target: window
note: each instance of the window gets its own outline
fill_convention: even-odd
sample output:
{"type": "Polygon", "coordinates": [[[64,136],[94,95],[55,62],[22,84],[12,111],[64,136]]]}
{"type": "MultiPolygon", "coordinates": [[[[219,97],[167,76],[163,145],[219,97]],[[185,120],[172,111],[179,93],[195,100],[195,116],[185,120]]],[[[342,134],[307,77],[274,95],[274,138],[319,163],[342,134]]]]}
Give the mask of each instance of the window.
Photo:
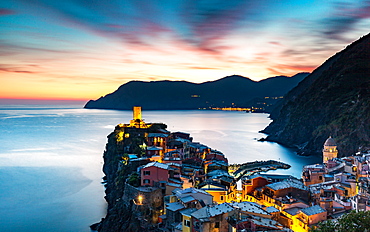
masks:
{"type": "Polygon", "coordinates": [[[192,226],[191,225],[189,220],[184,220],[184,226],[188,227],[192,226]]]}
{"type": "Polygon", "coordinates": [[[220,196],[220,201],[223,201],[224,200],[224,196],[220,196]]]}
{"type": "Polygon", "coordinates": [[[322,180],[322,176],[319,176],[319,180],[322,180]]]}
{"type": "Polygon", "coordinates": [[[220,222],[215,222],[215,228],[220,228],[220,222]]]}
{"type": "Polygon", "coordinates": [[[150,182],[150,180],[148,179],[144,179],[143,182],[145,184],[149,184],[150,182]]]}
{"type": "Polygon", "coordinates": [[[150,175],[150,171],[143,171],[144,176],[146,176],[150,175]]]}

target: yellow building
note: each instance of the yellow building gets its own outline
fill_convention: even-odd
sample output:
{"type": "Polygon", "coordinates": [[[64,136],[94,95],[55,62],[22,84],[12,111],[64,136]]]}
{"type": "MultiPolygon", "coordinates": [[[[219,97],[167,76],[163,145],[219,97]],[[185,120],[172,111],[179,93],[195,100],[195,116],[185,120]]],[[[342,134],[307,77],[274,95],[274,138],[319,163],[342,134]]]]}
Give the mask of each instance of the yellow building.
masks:
{"type": "Polygon", "coordinates": [[[182,216],[182,232],[191,232],[192,230],[192,225],[191,214],[198,210],[195,208],[189,208],[181,211],[180,212],[182,216]]]}
{"type": "Polygon", "coordinates": [[[213,201],[218,203],[219,204],[227,202],[228,191],[225,186],[222,185],[217,183],[214,183],[205,185],[203,187],[199,188],[213,196],[213,201]]]}
{"type": "Polygon", "coordinates": [[[202,190],[212,195],[213,197],[213,201],[218,203],[219,204],[225,203],[226,202],[230,202],[237,201],[238,197],[241,198],[241,196],[238,196],[238,192],[237,187],[235,183],[230,183],[230,185],[228,186],[214,181],[214,182],[204,184],[199,188],[202,190]]]}

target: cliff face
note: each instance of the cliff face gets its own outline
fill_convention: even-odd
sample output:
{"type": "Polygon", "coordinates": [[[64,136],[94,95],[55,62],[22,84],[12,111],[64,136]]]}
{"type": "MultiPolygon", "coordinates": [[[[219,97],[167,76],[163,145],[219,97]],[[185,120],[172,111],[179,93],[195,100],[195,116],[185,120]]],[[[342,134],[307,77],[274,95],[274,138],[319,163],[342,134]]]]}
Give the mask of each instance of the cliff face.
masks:
{"type": "Polygon", "coordinates": [[[262,81],[256,82],[244,77],[235,75],[223,78],[219,80],[198,84],[182,81],[155,81],[151,82],[133,81],[127,83],[121,86],[114,92],[96,100],[90,100],[85,106],[85,108],[119,109],[124,110],[130,110],[134,105],[139,105],[148,110],[194,109],[214,107],[229,107],[233,106],[242,107],[249,107],[249,102],[255,98],[263,98],[267,96],[274,97],[282,96],[298,84],[309,73],[301,73],[291,77],[282,76],[269,78],[262,81]]]}
{"type": "Polygon", "coordinates": [[[329,59],[301,82],[285,96],[284,100],[274,110],[271,114],[273,121],[263,132],[268,134],[267,140],[277,142],[288,146],[297,148],[301,154],[316,154],[320,153],[324,142],[330,136],[334,137],[337,142],[340,155],[351,155],[359,149],[365,150],[370,148],[370,34],[363,37],[329,59]]]}
{"type": "Polygon", "coordinates": [[[97,228],[99,232],[117,231],[139,231],[138,227],[139,223],[135,217],[132,217],[131,208],[129,202],[122,201],[126,178],[134,171],[133,167],[127,166],[123,169],[119,170],[119,161],[123,152],[122,145],[117,144],[117,138],[120,131],[116,130],[109,135],[108,136],[108,142],[106,145],[106,149],[104,153],[104,163],[103,170],[105,174],[105,180],[106,194],[105,198],[108,204],[107,215],[100,223],[97,228]],[[130,227],[130,230],[126,229],[130,227]]]}
{"type": "Polygon", "coordinates": [[[163,202],[149,201],[153,195],[147,198],[148,202],[139,209],[132,201],[134,193],[131,189],[135,189],[133,186],[137,187],[140,183],[140,178],[137,174],[137,168],[142,165],[146,164],[151,161],[144,160],[137,162],[125,162],[125,158],[126,154],[137,154],[140,156],[143,152],[140,147],[143,143],[145,139],[144,134],[154,132],[160,129],[166,129],[166,124],[156,123],[149,128],[127,128],[117,126],[113,132],[107,136],[108,140],[103,156],[104,160],[103,171],[106,176],[104,177],[106,190],[105,191],[106,195],[105,198],[108,204],[107,215],[101,222],[91,226],[100,232],[127,231],[134,232],[142,230],[143,225],[151,232],[156,230],[143,222],[143,213],[151,207],[156,207],[163,206],[163,202]],[[124,133],[129,134],[129,138],[125,138],[124,133]]]}

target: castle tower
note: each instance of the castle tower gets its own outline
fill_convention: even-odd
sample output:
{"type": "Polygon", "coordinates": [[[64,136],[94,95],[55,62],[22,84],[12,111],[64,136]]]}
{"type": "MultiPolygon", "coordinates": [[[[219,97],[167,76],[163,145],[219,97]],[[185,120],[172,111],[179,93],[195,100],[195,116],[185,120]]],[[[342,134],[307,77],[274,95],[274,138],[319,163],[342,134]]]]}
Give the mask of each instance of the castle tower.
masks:
{"type": "Polygon", "coordinates": [[[326,141],[324,144],[323,153],[323,163],[327,163],[329,161],[327,160],[332,160],[332,159],[337,157],[338,152],[337,147],[337,145],[333,138],[330,136],[326,141]]]}
{"type": "Polygon", "coordinates": [[[138,120],[136,119],[142,120],[141,106],[134,106],[133,109],[133,120],[138,120]]]}
{"type": "Polygon", "coordinates": [[[134,106],[133,109],[133,118],[134,119],[130,120],[130,127],[141,128],[147,128],[147,126],[143,120],[142,119],[141,106],[134,106]]]}

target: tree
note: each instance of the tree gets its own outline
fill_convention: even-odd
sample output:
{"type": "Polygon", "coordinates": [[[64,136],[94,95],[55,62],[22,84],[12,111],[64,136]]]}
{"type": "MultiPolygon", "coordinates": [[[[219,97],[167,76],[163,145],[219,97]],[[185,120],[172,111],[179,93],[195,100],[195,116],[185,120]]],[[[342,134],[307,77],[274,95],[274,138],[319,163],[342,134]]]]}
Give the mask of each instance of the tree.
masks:
{"type": "Polygon", "coordinates": [[[329,220],[322,222],[321,222],[314,228],[309,231],[312,232],[370,232],[370,211],[363,211],[355,212],[357,211],[352,211],[349,213],[344,215],[337,220],[329,220]]]}

